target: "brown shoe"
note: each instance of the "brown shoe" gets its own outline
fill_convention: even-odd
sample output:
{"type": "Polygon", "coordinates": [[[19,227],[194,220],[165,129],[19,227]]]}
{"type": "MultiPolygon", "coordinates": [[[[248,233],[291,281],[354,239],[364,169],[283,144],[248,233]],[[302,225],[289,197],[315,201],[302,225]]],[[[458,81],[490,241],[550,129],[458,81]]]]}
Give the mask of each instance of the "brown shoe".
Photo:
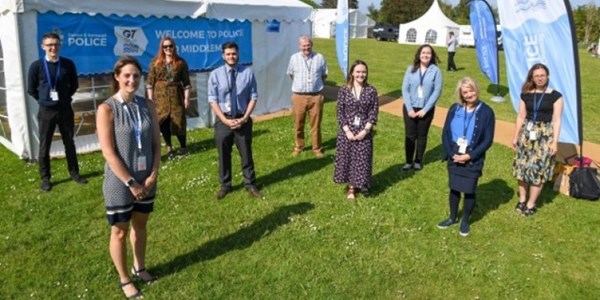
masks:
{"type": "Polygon", "coordinates": [[[301,154],[302,150],[300,149],[294,148],[293,153],[292,151],[292,156],[295,157],[296,157],[301,154]]]}
{"type": "Polygon", "coordinates": [[[314,151],[315,157],[318,158],[323,158],[324,155],[323,154],[321,151],[314,151]]]}
{"type": "Polygon", "coordinates": [[[256,198],[260,198],[262,197],[262,193],[260,193],[260,192],[256,187],[252,186],[250,187],[248,187],[247,190],[252,196],[256,198]]]}
{"type": "Polygon", "coordinates": [[[231,188],[222,188],[217,192],[216,196],[217,200],[219,200],[223,199],[226,195],[232,191],[231,188]]]}

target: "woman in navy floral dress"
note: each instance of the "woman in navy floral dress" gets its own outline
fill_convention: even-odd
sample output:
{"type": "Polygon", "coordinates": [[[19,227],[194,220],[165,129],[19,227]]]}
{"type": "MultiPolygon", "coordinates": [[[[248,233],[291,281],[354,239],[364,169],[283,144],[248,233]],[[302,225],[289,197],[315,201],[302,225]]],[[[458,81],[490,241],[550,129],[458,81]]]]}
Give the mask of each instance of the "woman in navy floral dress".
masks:
{"type": "Polygon", "coordinates": [[[364,61],[356,60],[351,66],[346,84],[338,92],[337,110],[338,130],[334,171],[334,183],[348,183],[347,197],[350,201],[355,198],[355,191],[359,190],[366,195],[371,185],[373,153],[373,126],[377,123],[378,109],[378,99],[376,89],[368,84],[368,66],[364,61]]]}

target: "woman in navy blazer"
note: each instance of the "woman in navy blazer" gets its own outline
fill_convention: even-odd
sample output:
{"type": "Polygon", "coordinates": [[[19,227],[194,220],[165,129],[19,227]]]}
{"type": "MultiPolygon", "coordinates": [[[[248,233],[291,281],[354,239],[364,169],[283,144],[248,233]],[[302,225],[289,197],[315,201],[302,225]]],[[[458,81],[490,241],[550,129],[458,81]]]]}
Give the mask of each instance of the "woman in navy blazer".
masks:
{"type": "Polygon", "coordinates": [[[452,105],[448,111],[442,135],[442,141],[445,151],[445,158],[448,162],[447,166],[448,170],[450,192],[449,197],[450,217],[438,224],[439,228],[444,229],[458,222],[458,209],[461,193],[464,193],[463,215],[459,231],[462,236],[467,236],[470,230],[468,219],[475,206],[475,193],[478,180],[481,176],[485,158],[485,154],[493,142],[495,126],[495,116],[493,110],[486,104],[479,99],[480,90],[476,82],[471,77],[465,77],[458,82],[456,90],[456,96],[458,103],[452,105]]]}

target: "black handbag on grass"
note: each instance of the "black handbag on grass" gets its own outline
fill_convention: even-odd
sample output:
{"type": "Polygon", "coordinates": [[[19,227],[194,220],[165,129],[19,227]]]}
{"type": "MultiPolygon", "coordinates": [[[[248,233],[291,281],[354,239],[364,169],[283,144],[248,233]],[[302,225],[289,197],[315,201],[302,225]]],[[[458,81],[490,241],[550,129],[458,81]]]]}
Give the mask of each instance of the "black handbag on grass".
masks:
{"type": "Polygon", "coordinates": [[[589,167],[576,167],[569,176],[570,178],[570,195],[578,199],[598,200],[600,197],[600,181],[597,174],[597,169],[589,167]]]}

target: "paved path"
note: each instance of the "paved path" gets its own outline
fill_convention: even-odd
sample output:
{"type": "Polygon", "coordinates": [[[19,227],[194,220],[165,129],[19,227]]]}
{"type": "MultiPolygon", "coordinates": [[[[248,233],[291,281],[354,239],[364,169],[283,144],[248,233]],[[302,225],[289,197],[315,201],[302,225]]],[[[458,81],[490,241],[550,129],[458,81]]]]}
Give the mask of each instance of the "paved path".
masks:
{"type": "MultiPolygon", "coordinates": [[[[494,142],[511,147],[515,127],[514,123],[505,121],[497,120],[495,130],[494,142]]],[[[402,108],[403,102],[401,98],[395,99],[388,96],[379,96],[380,110],[381,111],[397,116],[402,117],[402,108]]],[[[591,158],[595,161],[600,161],[600,145],[584,141],[584,155],[591,158]]],[[[432,124],[441,128],[443,126],[447,112],[447,108],[436,107],[436,112],[432,124]]],[[[568,157],[573,154],[578,154],[577,146],[570,144],[561,144],[559,146],[559,157],[568,157]]],[[[266,120],[278,117],[291,115],[291,110],[283,110],[283,111],[261,116],[255,117],[256,121],[266,120]]],[[[338,87],[329,86],[325,86],[323,93],[327,99],[336,99],[337,95],[338,87]]]]}

